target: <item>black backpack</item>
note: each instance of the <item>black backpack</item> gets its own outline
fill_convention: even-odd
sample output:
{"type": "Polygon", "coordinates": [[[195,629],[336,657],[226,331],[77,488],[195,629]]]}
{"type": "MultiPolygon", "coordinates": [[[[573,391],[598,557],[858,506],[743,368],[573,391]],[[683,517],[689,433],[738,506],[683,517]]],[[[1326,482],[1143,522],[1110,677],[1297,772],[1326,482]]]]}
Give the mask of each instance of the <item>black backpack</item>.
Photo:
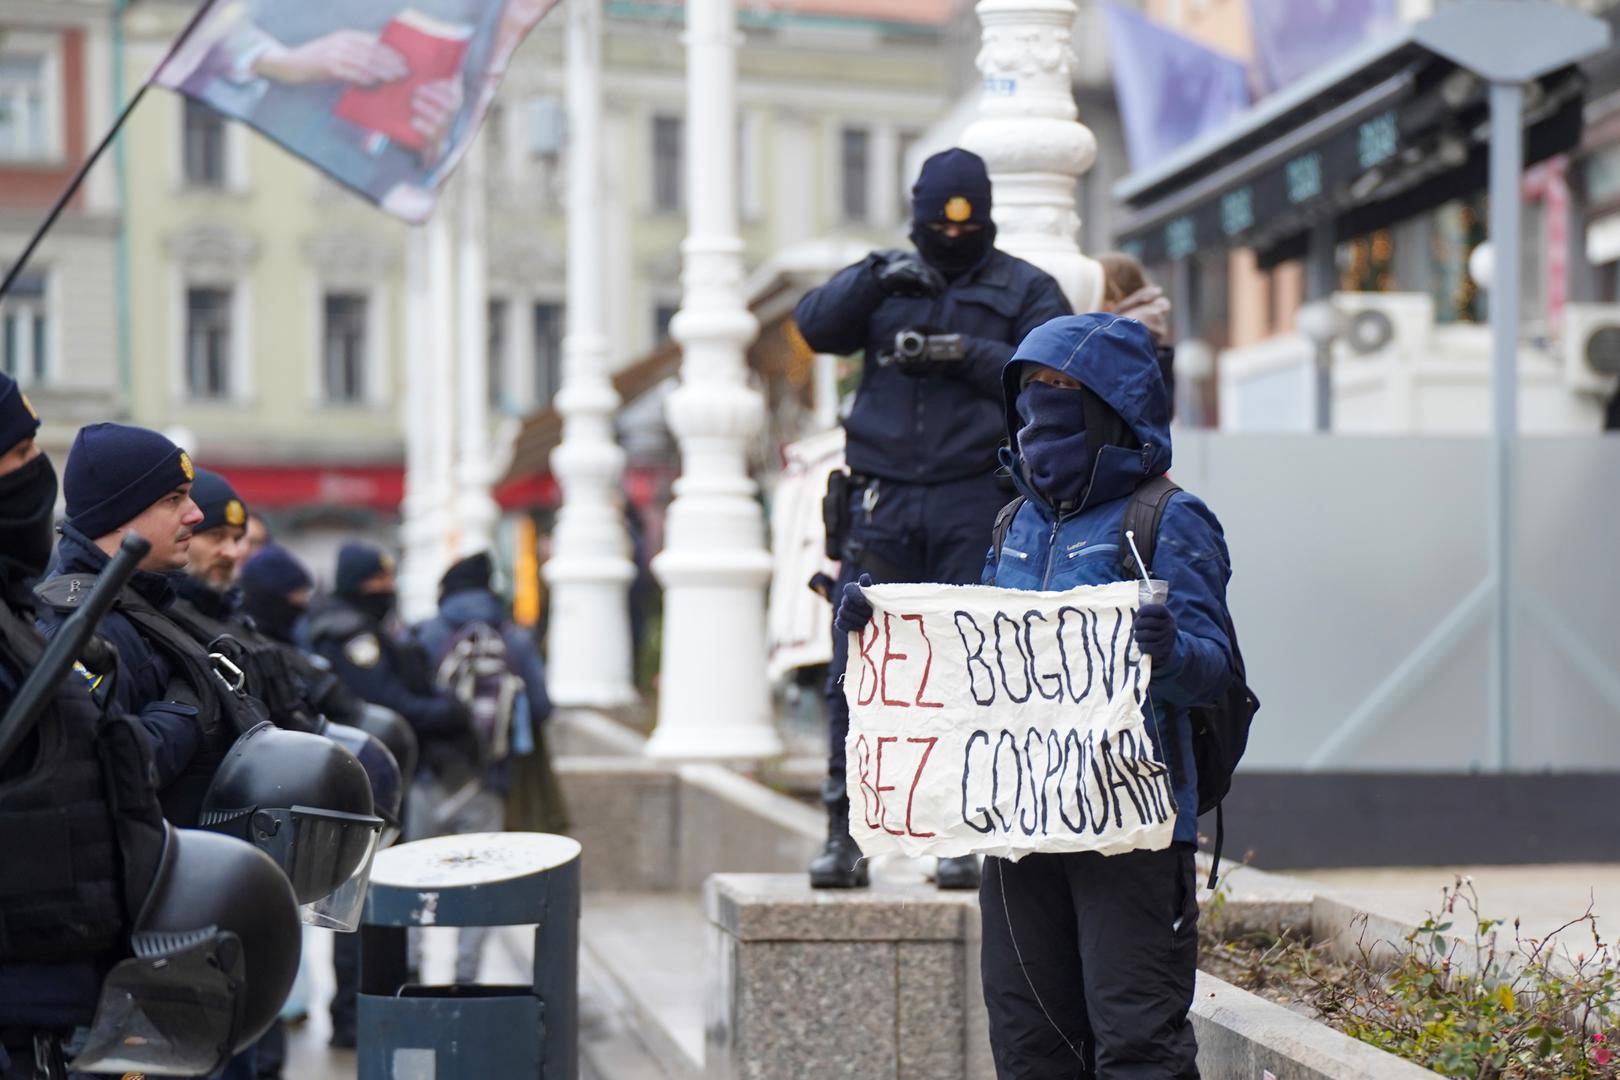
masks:
{"type": "MultiPolygon", "coordinates": [[[[1246,668],[1229,613],[1225,615],[1224,628],[1230,645],[1235,677],[1215,704],[1189,708],[1192,723],[1199,815],[1216,812],[1216,831],[1209,888],[1215,888],[1224,838],[1222,802],[1230,790],[1233,774],[1245,751],[1252,722],[1261,704],[1246,682],[1246,668]]],[[[1120,571],[1126,581],[1150,575],[1160,523],[1172,496],[1183,490],[1163,474],[1138,485],[1123,517],[1119,539],[1120,571]],[[1146,567],[1138,568],[1124,533],[1131,531],[1146,567]]],[[[1000,509],[991,532],[993,557],[998,561],[1004,540],[1016,514],[1026,500],[1021,495],[1000,509]]]]}

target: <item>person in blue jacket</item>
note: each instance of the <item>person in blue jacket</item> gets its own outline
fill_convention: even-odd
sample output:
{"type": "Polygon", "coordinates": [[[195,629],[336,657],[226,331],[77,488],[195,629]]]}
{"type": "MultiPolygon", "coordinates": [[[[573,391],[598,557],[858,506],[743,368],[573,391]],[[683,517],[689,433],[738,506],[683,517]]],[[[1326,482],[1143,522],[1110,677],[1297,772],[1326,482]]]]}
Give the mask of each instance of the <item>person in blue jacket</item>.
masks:
{"type": "MultiPolygon", "coordinates": [[[[996,228],[991,218],[991,183],[982,158],[955,148],[928,158],[913,189],[913,241],[917,253],[879,250],[803,297],[793,315],[803,338],[817,353],[864,353],[860,386],[845,422],[848,485],[842,505],[829,506],[829,546],[842,554],[842,583],[856,582],[864,573],[879,582],[976,583],[986,537],[1006,494],[995,477],[1002,437],[1000,374],[1018,342],[1043,322],[1072,310],[1056,281],[1041,269],[995,248],[996,228]]],[[[849,835],[844,752],[849,717],[841,682],[847,662],[847,639],[835,632],[826,693],[829,713],[829,777],[822,794],[829,810],[829,841],[809,869],[814,887],[855,887],[867,884],[866,867],[849,835]]],[[[940,887],[972,888],[979,882],[976,859],[941,860],[937,877],[940,887]]]]}
{"type": "MultiPolygon", "coordinates": [[[[1154,660],[1146,721],[1157,755],[1170,769],[1178,807],[1171,848],[1106,856],[1094,853],[1030,854],[1016,862],[989,858],[980,894],[983,928],[981,969],[998,1077],[1025,1080],[1065,1077],[1196,1078],[1196,1042],[1188,1017],[1196,973],[1198,912],[1194,868],[1198,802],[1189,707],[1216,703],[1236,675],[1225,617],[1230,564],[1221,524],[1203,501],[1179,491],[1164,510],[1153,558],[1153,576],[1169,582],[1168,602],[1141,606],[1134,621],[1137,646],[1154,660]]],[[[1002,454],[1024,501],[984,567],[983,582],[1012,589],[1055,591],[1122,580],[1118,537],[1135,488],[1170,468],[1169,404],[1150,333],[1138,322],[1109,313],[1051,320],[1026,338],[1004,370],[1005,420],[1013,447],[1002,454]]],[[[859,586],[850,585],[841,600],[837,624],[846,631],[864,627],[872,611],[859,586]]]]}

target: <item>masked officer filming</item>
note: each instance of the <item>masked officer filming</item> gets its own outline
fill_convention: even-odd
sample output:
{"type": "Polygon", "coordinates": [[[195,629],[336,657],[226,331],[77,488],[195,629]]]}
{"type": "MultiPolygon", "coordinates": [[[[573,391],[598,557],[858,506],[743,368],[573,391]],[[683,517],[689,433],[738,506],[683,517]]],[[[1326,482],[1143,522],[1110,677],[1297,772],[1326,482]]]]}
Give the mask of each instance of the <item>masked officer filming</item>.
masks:
{"type": "MultiPolygon", "coordinates": [[[[1050,318],[1072,314],[1057,282],[1042,270],[995,248],[990,179],[982,158],[960,148],[929,157],[913,188],[913,252],[878,250],[801,299],[794,314],[800,333],[816,352],[847,354],[865,350],[860,386],[845,424],[847,473],[833,474],[825,504],[829,554],[842,563],[841,582],[977,584],[992,525],[1009,492],[997,481],[997,453],[1003,439],[1000,372],[1020,340],[1050,318]]],[[[847,635],[833,631],[833,655],[826,691],[829,714],[829,775],[822,794],[830,815],[827,844],[810,866],[811,885],[818,888],[858,888],[868,883],[867,868],[849,834],[844,747],[849,718],[841,681],[847,664],[847,635]]],[[[940,888],[975,888],[980,880],[977,859],[941,859],[936,878],[940,888]]]]}

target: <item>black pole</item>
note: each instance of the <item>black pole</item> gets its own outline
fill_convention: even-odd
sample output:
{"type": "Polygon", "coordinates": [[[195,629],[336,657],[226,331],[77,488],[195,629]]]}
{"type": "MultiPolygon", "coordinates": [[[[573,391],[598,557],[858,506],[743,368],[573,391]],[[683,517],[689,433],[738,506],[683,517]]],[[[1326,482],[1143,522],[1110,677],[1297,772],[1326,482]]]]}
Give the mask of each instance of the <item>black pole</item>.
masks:
{"type": "Polygon", "coordinates": [[[26,679],[0,721],[0,766],[5,763],[27,736],[77,659],[100,621],[112,607],[117,595],[134,574],[150,550],[150,543],[135,533],[125,533],[118,551],[99,575],[96,584],[82,604],[61,626],[26,679]]]}
{"type": "MultiPolygon", "coordinates": [[[[0,299],[4,298],[38,246],[82,185],[90,170],[111,144],[151,85],[150,75],[121,111],[110,129],[76,171],[18,257],[6,271],[0,283],[0,299]]],[[[164,67],[195,30],[208,10],[212,7],[214,0],[204,0],[181,33],[170,46],[163,59],[153,71],[154,75],[164,67]]]]}

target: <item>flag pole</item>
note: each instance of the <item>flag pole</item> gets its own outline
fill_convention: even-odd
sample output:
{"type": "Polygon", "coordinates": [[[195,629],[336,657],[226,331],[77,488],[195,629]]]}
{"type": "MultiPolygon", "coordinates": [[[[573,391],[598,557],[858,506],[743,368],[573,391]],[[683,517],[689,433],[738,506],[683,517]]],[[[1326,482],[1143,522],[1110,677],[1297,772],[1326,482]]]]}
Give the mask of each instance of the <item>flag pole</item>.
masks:
{"type": "Polygon", "coordinates": [[[4,277],[0,282],[0,299],[4,299],[34,252],[82,185],[91,169],[110,146],[151,85],[153,77],[162,70],[196,29],[215,1],[205,0],[156,66],[121,111],[108,131],[75,172],[23,249],[19,257],[6,269],[4,277]]]}

